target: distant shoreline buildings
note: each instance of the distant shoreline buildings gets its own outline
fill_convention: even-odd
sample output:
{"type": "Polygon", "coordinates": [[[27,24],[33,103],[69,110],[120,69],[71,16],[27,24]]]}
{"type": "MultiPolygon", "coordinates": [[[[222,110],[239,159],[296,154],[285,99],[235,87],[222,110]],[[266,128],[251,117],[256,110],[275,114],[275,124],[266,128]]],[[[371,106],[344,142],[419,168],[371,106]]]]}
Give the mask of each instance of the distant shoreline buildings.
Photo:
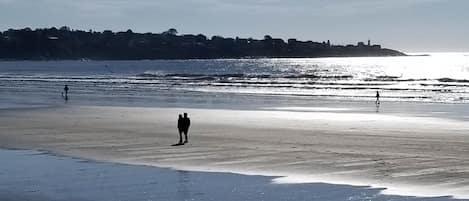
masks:
{"type": "Polygon", "coordinates": [[[159,59],[209,59],[232,58],[284,58],[288,57],[297,58],[332,57],[373,56],[404,56],[404,53],[394,50],[382,48],[368,40],[367,44],[360,42],[355,45],[332,45],[330,40],[321,42],[305,41],[300,41],[296,39],[290,39],[286,41],[266,35],[263,39],[243,38],[225,38],[217,35],[209,38],[201,34],[194,35],[190,34],[178,35],[176,28],[160,33],[135,33],[130,30],[123,32],[102,31],[104,32],[73,30],[65,26],[60,28],[32,29],[28,28],[20,29],[10,29],[0,33],[0,59],[35,60],[77,59],[112,60],[159,59]]]}

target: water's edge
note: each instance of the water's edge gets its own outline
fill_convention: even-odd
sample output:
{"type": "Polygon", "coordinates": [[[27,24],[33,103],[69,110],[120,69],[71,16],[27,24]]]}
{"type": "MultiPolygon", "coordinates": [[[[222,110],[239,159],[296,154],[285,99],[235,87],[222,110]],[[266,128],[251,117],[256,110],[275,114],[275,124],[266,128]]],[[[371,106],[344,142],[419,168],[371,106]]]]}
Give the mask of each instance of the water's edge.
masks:
{"type": "Polygon", "coordinates": [[[384,189],[361,186],[340,185],[321,183],[297,184],[275,184],[271,182],[278,177],[245,175],[230,173],[220,173],[178,170],[153,166],[123,164],[112,162],[103,162],[85,159],[79,157],[67,156],[44,150],[39,151],[7,148],[1,148],[0,153],[1,160],[10,162],[0,166],[0,199],[5,200],[14,200],[18,198],[34,200],[41,200],[41,197],[50,200],[113,200],[117,198],[127,200],[183,200],[187,199],[200,200],[257,200],[261,199],[270,200],[436,200],[455,200],[449,197],[428,198],[407,196],[385,195],[380,192],[384,189]]]}

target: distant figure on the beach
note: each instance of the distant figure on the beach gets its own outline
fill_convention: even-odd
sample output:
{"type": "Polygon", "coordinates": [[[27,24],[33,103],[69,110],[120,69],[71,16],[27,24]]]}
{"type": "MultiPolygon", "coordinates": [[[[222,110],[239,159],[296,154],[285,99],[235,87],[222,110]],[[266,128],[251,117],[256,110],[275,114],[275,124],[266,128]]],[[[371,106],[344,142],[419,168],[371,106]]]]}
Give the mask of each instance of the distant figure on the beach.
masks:
{"type": "Polygon", "coordinates": [[[64,90],[65,97],[64,95],[65,100],[68,100],[68,93],[69,89],[68,85],[65,85],[64,90]]]}
{"type": "Polygon", "coordinates": [[[380,99],[379,101],[380,96],[379,91],[376,91],[376,103],[377,105],[380,104],[380,99]]]}
{"type": "Polygon", "coordinates": [[[179,143],[177,144],[183,144],[182,138],[182,134],[184,129],[183,130],[184,126],[183,125],[184,121],[183,116],[180,114],[179,114],[177,126],[179,134],[179,143]]]}
{"type": "Polygon", "coordinates": [[[184,113],[184,116],[182,122],[183,134],[184,132],[185,139],[184,143],[188,143],[188,132],[190,125],[190,119],[188,117],[187,113],[184,113]]]}

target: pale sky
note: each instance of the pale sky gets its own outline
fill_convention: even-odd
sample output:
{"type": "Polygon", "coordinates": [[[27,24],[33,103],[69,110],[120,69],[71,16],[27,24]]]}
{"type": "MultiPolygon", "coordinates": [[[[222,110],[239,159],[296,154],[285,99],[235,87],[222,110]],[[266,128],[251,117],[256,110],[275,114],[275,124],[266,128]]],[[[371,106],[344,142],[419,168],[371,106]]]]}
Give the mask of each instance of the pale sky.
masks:
{"type": "Polygon", "coordinates": [[[216,35],[231,37],[235,36],[261,38],[267,34],[276,38],[321,41],[330,39],[333,44],[344,44],[370,40],[383,46],[409,52],[438,51],[469,51],[469,0],[256,0],[92,0],[0,0],[0,30],[29,27],[36,28],[68,26],[75,29],[103,31],[107,29],[115,31],[124,31],[131,28],[134,32],[161,32],[174,27],[182,34],[188,33],[193,34],[201,33],[210,37],[216,35]]]}

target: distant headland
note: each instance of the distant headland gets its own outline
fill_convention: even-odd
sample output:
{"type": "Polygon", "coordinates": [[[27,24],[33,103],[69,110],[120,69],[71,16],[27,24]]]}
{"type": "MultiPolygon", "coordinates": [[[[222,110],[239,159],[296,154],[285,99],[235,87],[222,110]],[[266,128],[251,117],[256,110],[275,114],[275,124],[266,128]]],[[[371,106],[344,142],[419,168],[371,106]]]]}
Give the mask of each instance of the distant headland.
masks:
{"type": "Polygon", "coordinates": [[[384,56],[405,56],[404,52],[383,48],[379,45],[368,42],[359,42],[355,45],[334,45],[329,41],[317,42],[292,39],[284,40],[266,35],[263,39],[241,38],[226,38],[219,36],[208,38],[204,35],[178,35],[177,29],[170,29],[162,33],[135,33],[130,30],[123,32],[102,31],[104,32],[74,30],[64,26],[58,29],[53,27],[33,30],[29,28],[19,29],[10,29],[0,33],[0,59],[5,60],[54,60],[71,59],[114,60],[161,59],[209,59],[232,58],[302,58],[335,57],[384,56]]]}

